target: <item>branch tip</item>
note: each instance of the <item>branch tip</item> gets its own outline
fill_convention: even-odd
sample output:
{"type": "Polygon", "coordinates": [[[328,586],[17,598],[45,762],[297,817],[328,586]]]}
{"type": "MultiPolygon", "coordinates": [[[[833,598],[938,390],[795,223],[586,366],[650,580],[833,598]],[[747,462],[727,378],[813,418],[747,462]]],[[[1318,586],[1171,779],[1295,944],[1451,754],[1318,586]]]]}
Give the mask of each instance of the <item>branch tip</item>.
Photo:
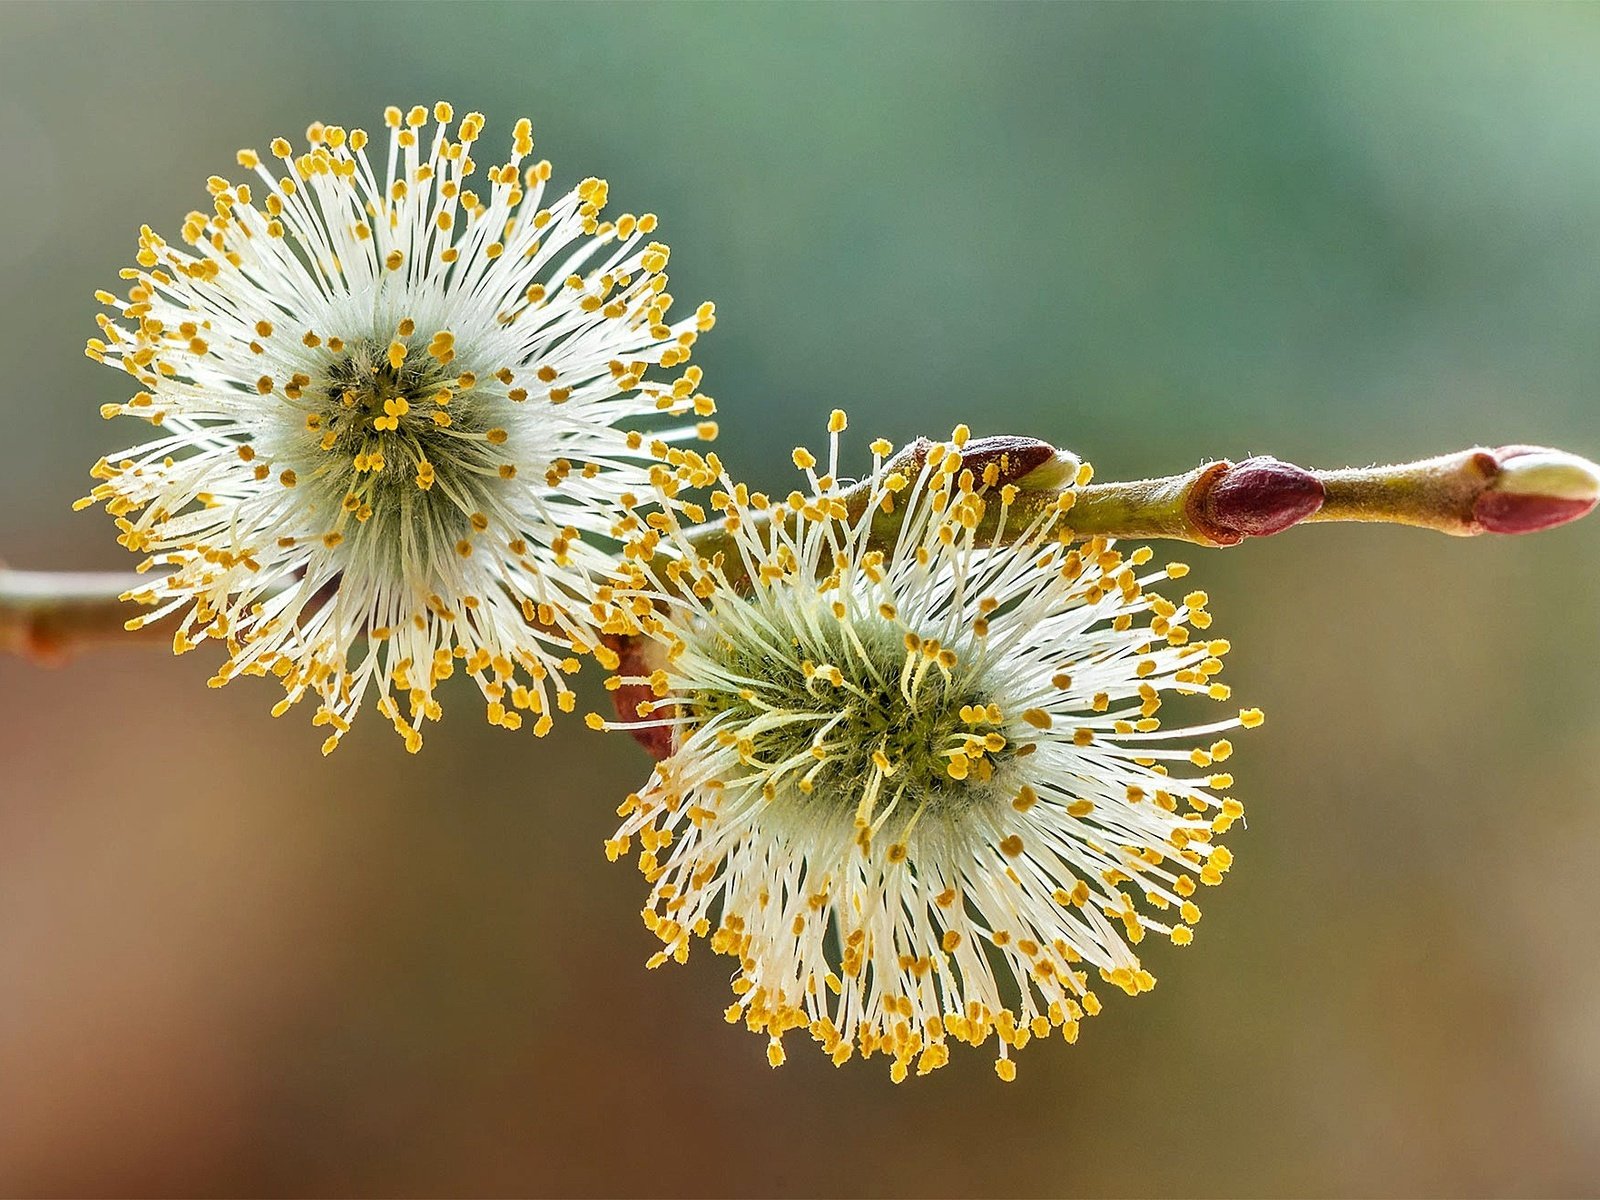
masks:
{"type": "Polygon", "coordinates": [[[1473,514],[1478,524],[1488,532],[1511,534],[1535,532],[1561,525],[1589,514],[1600,500],[1600,466],[1568,452],[1534,446],[1512,445],[1484,453],[1492,462],[1492,477],[1486,489],[1474,502],[1473,514]]]}

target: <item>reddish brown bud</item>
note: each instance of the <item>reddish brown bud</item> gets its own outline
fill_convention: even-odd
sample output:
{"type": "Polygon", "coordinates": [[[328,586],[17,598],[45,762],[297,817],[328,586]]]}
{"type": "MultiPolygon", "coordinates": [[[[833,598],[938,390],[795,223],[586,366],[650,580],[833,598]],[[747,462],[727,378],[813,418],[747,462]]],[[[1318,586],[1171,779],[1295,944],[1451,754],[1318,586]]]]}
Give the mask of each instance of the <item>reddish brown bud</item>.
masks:
{"type": "Polygon", "coordinates": [[[1490,492],[1480,497],[1474,506],[1474,514],[1479,525],[1488,532],[1510,534],[1537,532],[1575,520],[1585,515],[1595,507],[1595,501],[1562,500],[1548,497],[1496,493],[1490,492]]]}
{"type": "MultiPolygon", "coordinates": [[[[1036,439],[1005,435],[972,439],[961,448],[962,464],[980,477],[991,463],[999,465],[999,476],[995,485],[1017,484],[1026,476],[1056,459],[1058,452],[1052,444],[1036,439]]],[[[1072,473],[1076,472],[1078,460],[1072,459],[1072,473]]]]}
{"type": "MultiPolygon", "coordinates": [[[[640,727],[638,722],[660,718],[671,719],[676,713],[676,705],[661,705],[649,684],[625,682],[611,693],[620,723],[628,724],[631,735],[658,761],[669,758],[675,752],[673,727],[655,725],[640,727]],[[638,707],[643,701],[659,705],[648,718],[641,718],[638,707]]],[[[621,660],[616,673],[622,676],[648,676],[660,666],[660,649],[655,643],[636,637],[618,637],[608,635],[602,640],[618,654],[621,660]]]]}
{"type": "Polygon", "coordinates": [[[1600,497],[1600,467],[1579,456],[1539,447],[1517,445],[1502,447],[1492,452],[1498,471],[1484,492],[1474,501],[1473,514],[1478,525],[1485,531],[1508,534],[1536,532],[1574,520],[1592,511],[1600,497]]]}
{"type": "Polygon", "coordinates": [[[1324,484],[1307,469],[1266,456],[1255,456],[1227,468],[1199,498],[1197,516],[1216,541],[1232,545],[1246,537],[1269,536],[1292,526],[1321,509],[1325,494],[1324,484]]]}

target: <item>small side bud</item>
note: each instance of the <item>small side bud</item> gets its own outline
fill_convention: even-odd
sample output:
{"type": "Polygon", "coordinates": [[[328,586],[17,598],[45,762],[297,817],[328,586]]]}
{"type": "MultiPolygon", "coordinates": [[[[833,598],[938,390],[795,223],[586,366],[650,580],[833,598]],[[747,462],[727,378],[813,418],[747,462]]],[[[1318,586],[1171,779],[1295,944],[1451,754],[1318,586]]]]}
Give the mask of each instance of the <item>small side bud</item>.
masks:
{"type": "Polygon", "coordinates": [[[1051,490],[1069,486],[1074,482],[1080,465],[1078,457],[1041,440],[1014,436],[993,436],[969,440],[961,449],[962,463],[981,478],[989,464],[997,465],[999,474],[995,486],[1014,485],[1027,490],[1051,490]]]}
{"type": "Polygon", "coordinates": [[[1574,454],[1540,447],[1507,445],[1492,452],[1499,471],[1474,503],[1474,518],[1488,532],[1511,534],[1535,532],[1560,525],[1587,515],[1600,499],[1600,466],[1574,454]]]}
{"type": "Polygon", "coordinates": [[[1198,514],[1210,533],[1226,535],[1215,540],[1232,545],[1245,537],[1264,537],[1294,526],[1320,509],[1326,496],[1323,482],[1306,469],[1266,456],[1256,456],[1230,466],[1201,497],[1198,514]]]}
{"type": "MultiPolygon", "coordinates": [[[[627,726],[631,735],[657,762],[670,757],[675,751],[673,727],[668,726],[635,727],[639,717],[638,704],[657,700],[649,684],[625,682],[611,692],[620,723],[627,726]]],[[[617,674],[626,677],[646,677],[665,664],[660,646],[645,638],[606,635],[603,640],[620,658],[617,674]]],[[[661,705],[654,710],[653,717],[670,718],[677,712],[675,705],[661,705]]]]}

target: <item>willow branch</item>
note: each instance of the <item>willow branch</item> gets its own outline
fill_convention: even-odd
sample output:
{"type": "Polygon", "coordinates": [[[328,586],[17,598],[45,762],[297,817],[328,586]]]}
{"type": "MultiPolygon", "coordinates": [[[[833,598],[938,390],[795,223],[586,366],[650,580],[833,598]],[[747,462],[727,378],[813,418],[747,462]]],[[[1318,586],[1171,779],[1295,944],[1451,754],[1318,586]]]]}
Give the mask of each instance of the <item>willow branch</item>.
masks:
{"type": "MultiPolygon", "coordinates": [[[[993,464],[993,486],[1016,485],[1003,530],[1026,529],[1035,516],[1056,511],[1065,491],[1074,494],[1071,508],[1060,519],[1075,537],[1181,541],[1205,547],[1226,547],[1305,523],[1343,521],[1406,525],[1458,536],[1531,533],[1587,515],[1600,499],[1600,466],[1567,452],[1527,446],[1472,449],[1401,465],[1318,471],[1264,457],[1208,463],[1182,474],[1146,480],[1081,484],[1078,458],[1034,438],[998,437],[970,440],[962,450],[963,464],[980,476],[993,464]]],[[[0,569],[0,650],[51,662],[72,650],[110,643],[158,644],[170,641],[176,617],[128,632],[123,624],[142,610],[121,597],[147,582],[134,574],[26,572],[0,569]]],[[[700,552],[709,557],[723,551],[724,571],[734,586],[746,585],[731,534],[715,521],[690,533],[700,552]]],[[[934,443],[919,438],[896,455],[887,468],[913,476],[921,470],[934,443]]],[[[873,540],[885,549],[893,544],[902,511],[873,516],[873,540]]],[[[980,541],[1003,536],[999,504],[992,504],[976,532],[980,541]]],[[[872,488],[862,483],[842,494],[853,517],[861,516],[872,488]]]]}
{"type": "MultiPolygon", "coordinates": [[[[1071,509],[1060,519],[1078,539],[1103,536],[1129,540],[1175,540],[1211,548],[1237,545],[1247,538],[1269,536],[1302,523],[1344,521],[1407,525],[1459,536],[1537,532],[1585,516],[1600,498],[1600,466],[1567,452],[1524,446],[1473,449],[1402,465],[1317,471],[1265,457],[1207,463],[1183,474],[1152,479],[1078,485],[1079,460],[1041,441],[1012,437],[975,439],[962,448],[963,463],[980,476],[991,463],[998,467],[994,487],[1015,484],[1019,491],[1006,513],[1004,530],[1019,531],[1042,513],[1054,511],[1065,491],[1074,493],[1071,509]]],[[[722,567],[735,587],[746,584],[731,535],[715,521],[691,531],[690,537],[707,557],[726,550],[722,567]]],[[[933,443],[920,439],[903,449],[885,468],[912,476],[921,470],[933,443]]],[[[885,549],[893,544],[901,512],[873,517],[873,542],[885,549]]],[[[842,494],[852,518],[859,518],[871,496],[870,484],[859,484],[842,494]]],[[[992,504],[976,531],[979,542],[1000,534],[1000,505],[992,504]]]]}
{"type": "Polygon", "coordinates": [[[176,620],[160,622],[129,632],[124,624],[144,611],[140,606],[120,599],[123,593],[138,588],[144,580],[134,573],[75,573],[0,569],[0,653],[13,653],[44,662],[60,661],[70,651],[111,644],[170,644],[176,620]]]}

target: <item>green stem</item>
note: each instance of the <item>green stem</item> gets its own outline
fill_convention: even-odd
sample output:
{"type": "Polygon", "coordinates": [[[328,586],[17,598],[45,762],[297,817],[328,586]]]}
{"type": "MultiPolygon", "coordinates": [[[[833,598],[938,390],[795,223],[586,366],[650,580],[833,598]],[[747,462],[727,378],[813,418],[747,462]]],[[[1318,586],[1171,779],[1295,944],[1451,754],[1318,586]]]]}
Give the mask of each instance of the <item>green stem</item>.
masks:
{"type": "MultiPolygon", "coordinates": [[[[962,448],[963,464],[979,475],[994,464],[994,486],[1015,485],[1003,532],[998,525],[1002,505],[990,504],[977,531],[980,541],[1019,532],[1044,513],[1055,512],[1064,493],[1073,493],[1071,508],[1060,519],[1078,539],[1099,536],[1128,540],[1175,540],[1206,547],[1228,546],[1304,523],[1343,521],[1407,525],[1457,535],[1534,532],[1586,515],[1600,498],[1600,466],[1564,452],[1524,446],[1469,450],[1396,466],[1314,471],[1268,458],[1211,462],[1180,475],[1143,480],[1078,485],[1078,458],[1037,440],[1005,437],[973,440],[962,448]]],[[[0,569],[0,650],[49,661],[72,650],[111,642],[153,644],[170,641],[175,617],[128,633],[123,624],[141,610],[120,598],[146,581],[135,574],[30,572],[0,569]]],[[[724,570],[733,586],[748,586],[732,535],[717,521],[693,529],[689,535],[704,556],[723,554],[724,570]]],[[[935,444],[920,438],[900,451],[886,467],[914,478],[935,444]]],[[[873,541],[884,549],[894,544],[903,510],[873,517],[873,541]]],[[[843,493],[851,515],[859,519],[872,493],[865,482],[843,493]]]]}

